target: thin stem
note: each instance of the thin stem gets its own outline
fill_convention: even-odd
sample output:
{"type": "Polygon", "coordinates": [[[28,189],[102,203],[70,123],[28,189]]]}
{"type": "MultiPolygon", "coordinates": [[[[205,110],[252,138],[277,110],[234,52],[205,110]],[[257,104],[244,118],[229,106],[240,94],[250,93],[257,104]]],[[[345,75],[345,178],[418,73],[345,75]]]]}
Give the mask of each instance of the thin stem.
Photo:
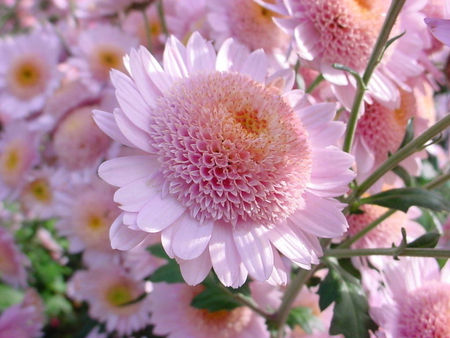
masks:
{"type": "Polygon", "coordinates": [[[151,37],[151,30],[150,23],[148,17],[146,13],[146,9],[144,7],[141,11],[143,18],[145,26],[146,35],[147,45],[149,52],[152,53],[153,51],[153,47],[151,37]]]}
{"type": "Polygon", "coordinates": [[[277,327],[277,338],[283,338],[284,334],[284,330],[289,313],[294,302],[297,296],[301,289],[309,279],[321,265],[316,265],[311,268],[311,270],[307,270],[301,269],[297,274],[290,284],[283,296],[281,305],[275,315],[273,321],[277,327]]]}
{"type": "Polygon", "coordinates": [[[354,190],[349,197],[346,202],[350,205],[366,191],[385,174],[392,169],[402,161],[414,153],[424,145],[424,144],[450,126],[450,115],[447,115],[432,126],[416,138],[391,156],[373,173],[354,190]]]}
{"type": "Polygon", "coordinates": [[[324,79],[324,78],[322,74],[319,74],[309,86],[307,87],[305,92],[307,93],[311,93],[324,79]]]}
{"type": "Polygon", "coordinates": [[[346,152],[350,152],[352,145],[356,128],[359,112],[363,103],[364,94],[371,77],[385,50],[387,42],[393,26],[406,0],[393,0],[390,7],[372,52],[362,78],[358,80],[358,84],[357,89],[350,114],[343,146],[343,150],[346,152]]]}
{"type": "Polygon", "coordinates": [[[450,258],[450,250],[440,249],[433,249],[411,248],[404,248],[399,253],[399,248],[393,247],[395,248],[386,248],[364,249],[333,249],[325,250],[324,257],[346,258],[360,256],[399,256],[422,257],[447,258],[450,258]]]}
{"type": "Polygon", "coordinates": [[[169,34],[165,18],[165,16],[163,2],[162,0],[159,0],[157,4],[157,7],[158,15],[160,19],[162,30],[163,32],[168,38],[169,34]]]}

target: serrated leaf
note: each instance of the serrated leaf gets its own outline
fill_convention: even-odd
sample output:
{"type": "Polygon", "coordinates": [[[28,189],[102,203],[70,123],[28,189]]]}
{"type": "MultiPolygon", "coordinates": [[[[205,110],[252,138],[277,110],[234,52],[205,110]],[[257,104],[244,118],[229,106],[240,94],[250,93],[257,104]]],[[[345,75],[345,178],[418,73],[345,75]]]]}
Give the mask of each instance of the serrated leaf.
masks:
{"type": "Polygon", "coordinates": [[[434,248],[437,244],[439,240],[440,236],[440,234],[435,232],[428,232],[418,238],[412,242],[408,243],[406,247],[411,248],[434,248]]]}
{"type": "Polygon", "coordinates": [[[159,268],[150,276],[149,280],[156,283],[158,282],[175,283],[183,283],[185,282],[183,278],[178,264],[174,259],[170,259],[167,264],[159,268]]]}
{"type": "Polygon", "coordinates": [[[450,211],[450,202],[437,192],[431,191],[421,188],[408,187],[408,188],[391,189],[359,200],[361,204],[374,204],[389,208],[406,212],[412,206],[417,206],[439,211],[450,211]]]}
{"type": "Polygon", "coordinates": [[[195,296],[191,303],[192,306],[201,309],[206,309],[211,312],[217,312],[215,311],[225,310],[229,311],[243,305],[235,299],[234,299],[232,295],[227,292],[219,286],[212,286],[207,288],[202,292],[195,296]]]}
{"type": "Polygon", "coordinates": [[[157,243],[146,248],[146,250],[150,252],[153,256],[160,258],[169,260],[170,258],[165,251],[161,243],[157,243]]]}
{"type": "Polygon", "coordinates": [[[366,295],[358,279],[357,279],[335,264],[330,264],[330,270],[324,281],[320,285],[318,293],[320,297],[319,305],[322,310],[329,306],[334,301],[334,311],[329,333],[333,335],[343,334],[347,338],[370,338],[369,330],[374,330],[376,326],[368,314],[368,304],[366,295]]]}
{"type": "Polygon", "coordinates": [[[316,330],[323,331],[324,329],[322,322],[320,321],[318,317],[314,315],[312,309],[308,307],[300,307],[293,308],[290,312],[287,320],[287,324],[293,329],[297,325],[301,327],[303,331],[304,331],[308,334],[312,334],[316,330]]]}

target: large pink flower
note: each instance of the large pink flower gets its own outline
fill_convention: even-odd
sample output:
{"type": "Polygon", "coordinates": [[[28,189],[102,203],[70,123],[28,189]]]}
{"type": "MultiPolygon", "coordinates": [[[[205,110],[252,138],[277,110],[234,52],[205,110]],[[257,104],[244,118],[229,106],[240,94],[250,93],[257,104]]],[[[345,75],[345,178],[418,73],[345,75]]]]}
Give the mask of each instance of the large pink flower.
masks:
{"type": "Polygon", "coordinates": [[[347,185],[354,175],[349,168],[354,158],[331,145],[343,134],[344,125],[333,120],[336,104],[328,103],[309,105],[302,92],[291,91],[293,79],[290,71],[281,71],[266,79],[267,61],[262,49],[251,53],[230,39],[225,42],[217,53],[198,33],[194,33],[185,48],[175,37],[169,39],[164,54],[164,70],[145,48],[132,51],[127,63],[131,78],[115,70],[112,77],[121,109],[116,109],[113,114],[100,111],[94,111],[96,122],[105,132],[120,142],[144,150],[149,155],[115,158],[100,165],[99,174],[106,182],[119,187],[114,198],[124,212],[113,224],[110,232],[113,248],[129,249],[144,239],[147,233],[161,233],[162,243],[168,255],[177,259],[187,283],[194,284],[201,282],[212,267],[225,285],[240,286],[249,274],[258,281],[268,280],[280,284],[286,282],[285,268],[280,259],[279,251],[304,269],[318,262],[321,250],[317,237],[334,237],[346,232],[347,223],[341,212],[342,204],[332,198],[347,192],[347,185]]]}

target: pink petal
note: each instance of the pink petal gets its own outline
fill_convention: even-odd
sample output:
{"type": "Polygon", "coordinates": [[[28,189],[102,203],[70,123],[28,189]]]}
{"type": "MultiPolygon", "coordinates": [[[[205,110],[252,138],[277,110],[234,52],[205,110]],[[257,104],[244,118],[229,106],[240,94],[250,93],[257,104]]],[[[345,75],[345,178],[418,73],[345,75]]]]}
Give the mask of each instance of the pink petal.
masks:
{"type": "Polygon", "coordinates": [[[319,40],[319,35],[313,23],[308,21],[305,21],[295,27],[294,32],[294,36],[298,53],[300,57],[306,60],[312,61],[319,53],[317,44],[319,40]]]}
{"type": "Polygon", "coordinates": [[[347,73],[342,70],[335,69],[331,64],[324,62],[321,65],[321,72],[324,78],[328,81],[336,85],[343,86],[344,86],[348,84],[347,73]]]}
{"type": "Polygon", "coordinates": [[[450,20],[448,19],[430,18],[425,18],[424,20],[433,35],[440,41],[444,44],[448,46],[450,46],[450,20]]]}
{"type": "Polygon", "coordinates": [[[127,251],[135,247],[147,238],[148,234],[142,231],[137,231],[128,229],[123,223],[123,214],[122,214],[116,218],[111,227],[109,232],[111,243],[112,248],[120,250],[127,251]]]}
{"type": "Polygon", "coordinates": [[[286,285],[288,281],[289,277],[288,272],[286,271],[290,271],[290,266],[285,266],[284,262],[283,262],[281,257],[276,248],[273,248],[274,262],[274,267],[271,275],[267,281],[269,284],[278,286],[279,285],[286,285]]]}
{"type": "Polygon", "coordinates": [[[160,193],[159,187],[151,187],[149,181],[150,181],[148,177],[144,177],[127,184],[117,190],[114,195],[114,201],[119,204],[121,209],[125,211],[132,212],[139,212],[147,203],[147,202],[160,193]]]}
{"type": "Polygon", "coordinates": [[[150,176],[159,170],[160,165],[156,158],[152,156],[143,155],[141,156],[131,156],[115,158],[102,163],[99,167],[98,171],[100,177],[108,183],[115,186],[120,187],[130,183],[141,178],[150,176]]]}
{"type": "Polygon", "coordinates": [[[153,153],[154,149],[150,146],[149,139],[149,135],[145,132],[139,128],[131,121],[129,119],[124,113],[121,109],[116,109],[114,112],[114,116],[121,132],[134,146],[146,152],[153,153]]]}
{"type": "Polygon", "coordinates": [[[187,65],[189,73],[198,72],[196,71],[215,70],[216,55],[215,51],[211,43],[205,41],[196,30],[189,39],[186,49],[187,55],[187,65]]]}
{"type": "Polygon", "coordinates": [[[221,71],[237,71],[237,69],[242,69],[242,66],[250,53],[246,47],[236,42],[231,38],[229,38],[222,44],[217,54],[216,63],[216,70],[221,71]]]}
{"type": "Polygon", "coordinates": [[[180,268],[182,275],[188,285],[196,285],[202,282],[206,277],[211,270],[212,265],[209,252],[206,248],[201,255],[194,259],[186,261],[182,260],[179,260],[180,268]]]}
{"type": "Polygon", "coordinates": [[[240,72],[249,75],[256,81],[264,84],[267,74],[268,63],[266,55],[262,49],[259,49],[252,52],[247,58],[244,62],[241,69],[239,69],[240,72]]]}
{"type": "Polygon", "coordinates": [[[221,282],[226,286],[238,287],[245,282],[248,273],[240,257],[236,247],[230,225],[224,223],[216,222],[212,234],[210,241],[209,250],[212,264],[215,272],[221,282]]]}
{"type": "Polygon", "coordinates": [[[214,221],[209,221],[208,223],[200,225],[198,220],[192,218],[187,211],[182,217],[180,217],[174,225],[174,231],[172,239],[173,253],[174,251],[175,256],[185,260],[191,260],[196,258],[204,252],[209,243],[214,225],[214,221]]]}
{"type": "Polygon", "coordinates": [[[188,76],[188,71],[186,65],[186,48],[180,43],[181,42],[172,35],[168,40],[166,44],[163,56],[163,60],[165,72],[170,74],[175,78],[183,78],[188,76]]]}
{"type": "Polygon", "coordinates": [[[138,214],[137,223],[138,227],[143,230],[152,233],[159,232],[166,228],[176,221],[186,210],[176,198],[171,195],[169,195],[164,198],[161,197],[161,194],[155,194],[142,209],[138,214]]]}
{"type": "Polygon", "coordinates": [[[256,227],[256,224],[246,224],[240,229],[234,229],[232,231],[236,247],[242,260],[250,275],[257,280],[264,281],[268,279],[272,272],[273,268],[273,257],[272,248],[266,234],[267,230],[262,226],[256,227]]]}
{"type": "Polygon", "coordinates": [[[113,114],[111,113],[98,110],[93,110],[93,116],[94,120],[98,127],[107,135],[114,140],[120,143],[130,147],[135,147],[122,133],[117,125],[113,114]]]}
{"type": "Polygon", "coordinates": [[[307,192],[305,194],[306,207],[302,210],[298,210],[288,219],[301,229],[309,233],[319,237],[330,238],[340,236],[346,232],[348,227],[347,221],[341,210],[343,206],[341,203],[335,200],[318,197],[314,194],[307,192]]]}

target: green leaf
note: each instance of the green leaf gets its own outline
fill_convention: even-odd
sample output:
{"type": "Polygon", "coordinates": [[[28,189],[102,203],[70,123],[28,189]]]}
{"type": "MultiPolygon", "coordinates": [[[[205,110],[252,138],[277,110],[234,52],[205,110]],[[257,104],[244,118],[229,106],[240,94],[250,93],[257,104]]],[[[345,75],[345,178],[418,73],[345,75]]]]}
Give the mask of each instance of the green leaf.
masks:
{"type": "Polygon", "coordinates": [[[428,232],[418,238],[412,242],[407,244],[406,248],[434,248],[437,244],[439,240],[440,236],[440,234],[435,232],[428,232]]]}
{"type": "Polygon", "coordinates": [[[170,258],[165,251],[161,243],[156,243],[158,244],[155,244],[146,248],[146,250],[150,252],[153,256],[160,258],[169,260],[170,258]]]}
{"type": "Polygon", "coordinates": [[[194,297],[191,303],[192,306],[201,309],[206,309],[211,312],[222,310],[226,310],[230,311],[243,305],[235,299],[231,295],[221,288],[222,287],[216,286],[218,287],[211,287],[207,288],[202,292],[194,297]]]}
{"type": "Polygon", "coordinates": [[[369,330],[373,330],[377,327],[368,314],[368,304],[366,295],[358,279],[354,277],[337,265],[329,263],[329,273],[319,287],[318,293],[320,297],[319,304],[322,311],[333,302],[335,302],[333,316],[329,332],[332,335],[342,334],[347,338],[370,338],[369,330]]]}
{"type": "Polygon", "coordinates": [[[399,149],[403,148],[403,147],[414,139],[414,117],[413,117],[408,120],[408,121],[405,134],[399,149]]]}
{"type": "Polygon", "coordinates": [[[312,334],[314,330],[324,331],[323,325],[319,318],[314,315],[311,308],[307,307],[300,307],[293,308],[290,312],[287,320],[287,324],[293,329],[297,325],[301,327],[303,331],[304,331],[308,334],[312,334]]]}
{"type": "Polygon", "coordinates": [[[183,283],[185,282],[183,278],[178,264],[174,259],[170,259],[167,264],[159,268],[150,276],[149,280],[156,283],[158,282],[175,283],[183,283]]]}
{"type": "Polygon", "coordinates": [[[450,202],[437,192],[431,191],[421,188],[408,187],[408,188],[392,189],[359,200],[361,204],[374,204],[393,209],[400,210],[406,213],[410,206],[417,206],[439,211],[445,210],[450,212],[450,202]]]}
{"type": "Polygon", "coordinates": [[[2,311],[7,308],[22,301],[24,294],[23,292],[16,289],[8,285],[4,284],[0,284],[0,311],[2,311]]]}
{"type": "Polygon", "coordinates": [[[401,178],[405,185],[405,186],[409,187],[412,186],[413,180],[411,176],[404,168],[400,166],[397,166],[392,169],[392,170],[395,174],[401,178]]]}

